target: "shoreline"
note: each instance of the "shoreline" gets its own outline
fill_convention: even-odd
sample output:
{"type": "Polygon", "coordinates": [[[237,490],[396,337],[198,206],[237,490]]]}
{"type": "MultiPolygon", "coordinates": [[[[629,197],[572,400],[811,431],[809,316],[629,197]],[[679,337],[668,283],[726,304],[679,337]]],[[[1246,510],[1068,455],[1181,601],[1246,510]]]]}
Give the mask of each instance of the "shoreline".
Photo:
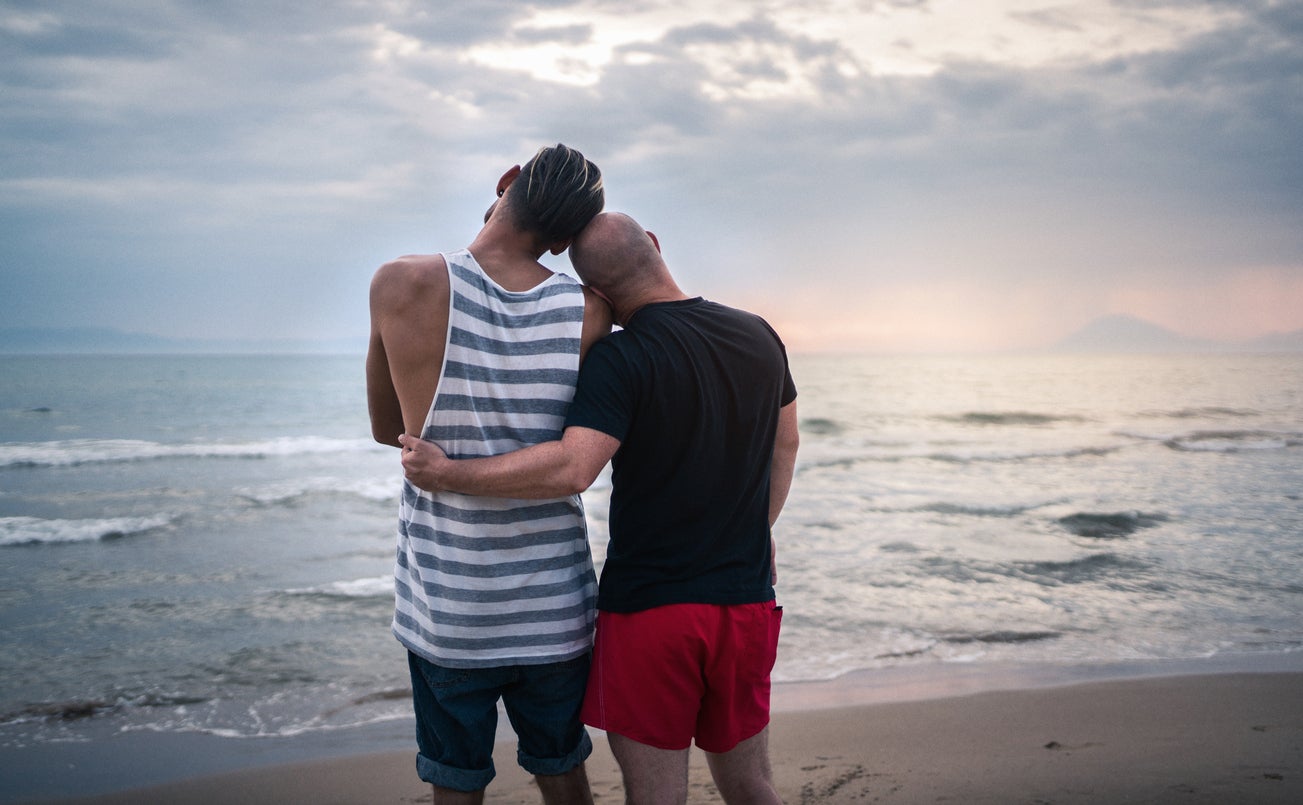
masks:
{"type": "MultiPolygon", "coordinates": [[[[771,749],[776,782],[786,802],[837,802],[878,797],[898,802],[933,801],[944,795],[963,802],[1021,802],[1166,801],[1303,801],[1303,654],[1229,656],[1204,660],[1068,665],[959,665],[855,671],[827,681],[775,683],[771,749]]],[[[0,801],[101,805],[135,802],[213,803],[406,802],[428,800],[428,788],[415,776],[410,721],[400,720],[326,733],[267,739],[233,739],[201,734],[129,733],[95,737],[86,743],[8,750],[0,801]]],[[[503,724],[495,757],[498,776],[488,790],[486,803],[538,803],[532,780],[516,766],[514,737],[503,724]]],[[[602,734],[593,730],[595,750],[588,768],[597,802],[623,802],[618,772],[602,734]]],[[[717,802],[701,752],[693,750],[691,803],[717,802]]]]}
{"type": "Polygon", "coordinates": [[[1033,690],[1099,682],[1113,682],[1172,677],[1268,673],[1303,673],[1303,651],[1220,655],[1213,657],[1176,659],[1139,659],[1128,661],[941,663],[924,666],[899,665],[885,668],[852,670],[826,680],[775,682],[771,705],[773,713],[830,709],[853,705],[886,704],[949,698],[990,692],[1033,690]]]}

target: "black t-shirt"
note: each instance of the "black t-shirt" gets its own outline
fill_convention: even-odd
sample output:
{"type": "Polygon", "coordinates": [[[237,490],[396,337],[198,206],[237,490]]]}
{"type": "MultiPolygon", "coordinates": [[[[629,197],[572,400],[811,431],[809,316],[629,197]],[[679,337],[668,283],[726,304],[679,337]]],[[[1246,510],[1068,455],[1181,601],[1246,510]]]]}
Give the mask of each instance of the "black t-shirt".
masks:
{"type": "Polygon", "coordinates": [[[609,524],[610,541],[599,587],[599,609],[627,613],[673,603],[737,604],[772,601],[768,515],[770,470],[779,410],[797,397],[783,345],[773,329],[755,315],[698,298],[650,305],[637,311],[625,327],[594,345],[583,363],[565,426],[581,426],[609,434],[622,442],[614,456],[609,524]]]}

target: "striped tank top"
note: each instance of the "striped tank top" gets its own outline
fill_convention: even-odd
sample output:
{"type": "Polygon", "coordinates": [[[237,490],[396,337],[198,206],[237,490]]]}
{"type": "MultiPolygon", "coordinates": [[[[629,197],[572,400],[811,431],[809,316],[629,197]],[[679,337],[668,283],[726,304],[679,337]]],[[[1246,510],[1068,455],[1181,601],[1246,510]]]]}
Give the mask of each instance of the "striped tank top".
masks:
{"type": "MultiPolygon", "coordinates": [[[[396,557],[394,634],[409,650],[440,666],[466,668],[556,662],[579,657],[590,649],[595,612],[596,583],[579,496],[553,500],[515,500],[422,491],[404,480],[396,557]]],[[[439,384],[422,435],[454,458],[481,458],[560,438],[578,374],[584,301],[580,284],[558,273],[526,292],[508,292],[487,277],[468,250],[445,254],[451,289],[447,343],[439,384]]]]}

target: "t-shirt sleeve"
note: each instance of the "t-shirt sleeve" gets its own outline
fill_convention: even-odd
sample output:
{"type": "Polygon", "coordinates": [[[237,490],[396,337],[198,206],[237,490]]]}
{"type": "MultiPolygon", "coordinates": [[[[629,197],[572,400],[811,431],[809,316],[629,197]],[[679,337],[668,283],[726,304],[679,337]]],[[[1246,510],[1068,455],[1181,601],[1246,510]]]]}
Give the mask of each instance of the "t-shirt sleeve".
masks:
{"type": "Polygon", "coordinates": [[[580,368],[575,395],[567,413],[565,427],[579,426],[603,432],[622,442],[626,439],[632,418],[634,395],[633,381],[622,353],[605,339],[593,345],[580,368]]]}
{"type": "Polygon", "coordinates": [[[790,365],[785,346],[778,334],[768,323],[761,319],[764,326],[772,336],[782,352],[784,371],[783,387],[780,399],[780,406],[785,407],[797,399],[797,390],[790,371],[790,365]]]}

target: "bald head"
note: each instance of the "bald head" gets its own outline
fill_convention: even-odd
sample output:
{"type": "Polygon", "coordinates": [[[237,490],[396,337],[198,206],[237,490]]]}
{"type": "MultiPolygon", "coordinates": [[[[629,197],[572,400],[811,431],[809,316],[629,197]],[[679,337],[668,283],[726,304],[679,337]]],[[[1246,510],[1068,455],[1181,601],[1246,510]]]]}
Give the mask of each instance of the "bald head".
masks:
{"type": "Polygon", "coordinates": [[[570,257],[577,273],[588,284],[612,298],[625,298],[645,292],[670,279],[668,270],[654,240],[632,217],[620,213],[603,213],[596,216],[579,234],[572,243],[570,257]]]}
{"type": "Polygon", "coordinates": [[[575,238],[570,249],[571,261],[580,277],[609,301],[616,322],[624,326],[631,315],[644,305],[687,298],[676,284],[663,259],[656,239],[631,217],[620,213],[603,213],[596,216],[575,238]]]}

